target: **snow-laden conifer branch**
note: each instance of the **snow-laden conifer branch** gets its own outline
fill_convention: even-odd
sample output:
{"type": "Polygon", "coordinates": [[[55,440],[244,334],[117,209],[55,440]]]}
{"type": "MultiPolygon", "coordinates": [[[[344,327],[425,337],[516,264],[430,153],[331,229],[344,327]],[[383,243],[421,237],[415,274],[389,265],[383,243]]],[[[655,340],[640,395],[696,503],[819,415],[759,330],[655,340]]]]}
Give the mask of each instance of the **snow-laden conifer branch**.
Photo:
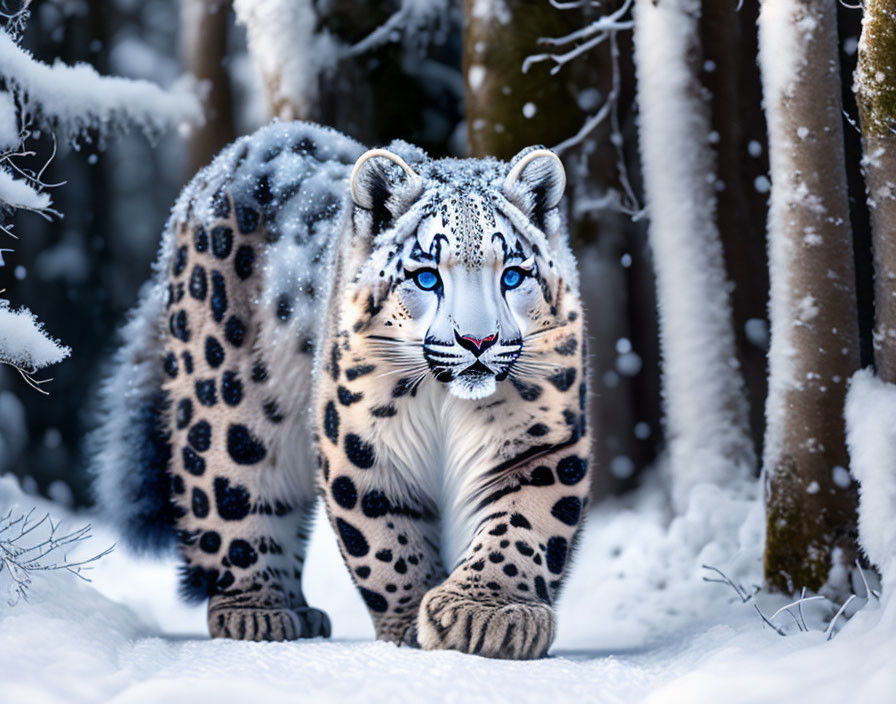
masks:
{"type": "MultiPolygon", "coordinates": [[[[47,184],[43,175],[56,153],[55,133],[72,138],[90,128],[102,138],[111,130],[137,125],[150,137],[169,127],[200,123],[203,117],[199,99],[186,82],[166,90],[148,81],[102,76],[86,64],[67,65],[58,61],[50,65],[37,60],[19,44],[29,13],[30,0],[23,0],[17,11],[0,13],[0,99],[0,231],[12,236],[11,214],[17,210],[28,210],[47,218],[61,215],[52,208],[48,189],[62,184],[47,184]],[[25,145],[37,128],[48,128],[53,136],[53,152],[38,171],[20,166],[16,159],[35,156],[25,145]]],[[[40,386],[50,380],[35,378],[36,371],[67,358],[71,351],[46,333],[42,325],[28,309],[13,310],[8,301],[0,300],[0,363],[12,366],[32,388],[46,394],[40,386]]],[[[0,267],[5,265],[0,255],[0,267]]]]}
{"type": "Polygon", "coordinates": [[[16,370],[28,385],[42,393],[47,393],[40,387],[50,379],[39,380],[34,376],[40,369],[59,362],[70,356],[70,349],[48,335],[39,321],[27,308],[12,311],[8,301],[0,299],[0,364],[7,364],[16,370]]]}
{"type": "Polygon", "coordinates": [[[202,109],[193,87],[186,81],[177,83],[168,91],[149,81],[100,75],[88,64],[67,65],[57,60],[52,66],[39,61],[19,45],[6,30],[0,30],[0,73],[10,91],[22,101],[22,110],[40,123],[71,136],[92,128],[103,134],[114,128],[130,125],[138,126],[152,136],[168,128],[202,122],[202,109]]]}
{"type": "Polygon", "coordinates": [[[114,545],[90,557],[75,560],[69,559],[68,554],[73,547],[89,539],[91,528],[89,524],[69,532],[60,531],[61,524],[54,522],[48,513],[38,520],[34,520],[34,509],[26,513],[13,517],[12,509],[0,518],[0,584],[6,581],[9,592],[8,604],[14,606],[21,598],[27,601],[34,574],[43,571],[66,571],[85,581],[90,580],[83,574],[91,565],[113,551],[114,545]]]}

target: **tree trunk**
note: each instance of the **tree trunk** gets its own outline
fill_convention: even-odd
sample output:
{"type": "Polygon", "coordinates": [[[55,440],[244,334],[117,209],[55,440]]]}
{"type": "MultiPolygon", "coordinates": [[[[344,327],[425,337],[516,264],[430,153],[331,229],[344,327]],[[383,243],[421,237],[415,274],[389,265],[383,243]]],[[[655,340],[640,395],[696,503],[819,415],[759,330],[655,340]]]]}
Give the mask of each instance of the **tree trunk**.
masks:
{"type": "MultiPolygon", "coordinates": [[[[744,122],[753,115],[744,111],[740,99],[748,80],[759,93],[754,54],[748,58],[750,72],[744,71],[742,65],[747,56],[742,47],[747,44],[742,32],[738,10],[735,3],[703,0],[700,31],[704,62],[700,80],[711,95],[711,121],[718,167],[717,178],[717,220],[728,278],[732,285],[732,317],[736,348],[746,387],[749,409],[750,428],[755,451],[760,454],[764,429],[764,407],[767,391],[766,347],[763,338],[752,331],[757,321],[764,321],[767,313],[768,279],[765,239],[765,218],[752,217],[751,203],[752,179],[748,178],[743,165],[749,155],[744,122]]],[[[755,99],[757,112],[760,99],[758,94],[755,99]]],[[[761,204],[754,209],[762,212],[761,204]]]]}
{"type": "Polygon", "coordinates": [[[896,231],[896,122],[896,86],[893,82],[893,72],[896,68],[896,0],[865,0],[862,31],[859,47],[859,61],[855,76],[855,86],[863,137],[863,165],[872,230],[875,276],[875,309],[874,356],[877,375],[886,382],[896,383],[896,241],[893,236],[896,231]]]}
{"type": "MultiPolygon", "coordinates": [[[[539,39],[559,37],[585,26],[596,14],[578,9],[560,10],[545,2],[536,6],[524,0],[507,0],[500,4],[466,0],[463,59],[469,156],[496,156],[507,160],[529,144],[559,145],[577,133],[590,115],[602,107],[578,100],[586,88],[605,99],[612,87],[611,58],[608,43],[592,50],[551,75],[552,62],[533,63],[525,74],[521,69],[526,58],[544,51],[539,39]]],[[[597,500],[624,485],[646,461],[635,435],[634,384],[631,374],[638,374],[630,362],[638,358],[628,352],[620,374],[618,345],[632,340],[625,271],[620,259],[627,249],[628,218],[605,209],[577,211],[577,205],[599,197],[618,185],[614,153],[607,120],[576,145],[562,151],[569,181],[567,197],[571,238],[579,256],[589,341],[590,375],[590,420],[593,426],[593,455],[599,470],[593,473],[592,497],[597,500]]],[[[612,8],[601,7],[601,15],[612,8]]]]}
{"type": "Polygon", "coordinates": [[[685,510],[691,486],[704,481],[729,486],[750,475],[755,465],[742,378],[734,361],[735,345],[721,243],[716,225],[715,161],[710,141],[710,107],[698,77],[703,58],[698,34],[700,0],[666,0],[656,5],[650,0],[637,0],[635,7],[635,58],[638,71],[642,168],[650,218],[649,237],[655,261],[660,318],[663,379],[672,499],[677,511],[685,510]]]}
{"type": "Polygon", "coordinates": [[[200,80],[206,82],[210,89],[204,105],[206,113],[205,123],[191,132],[188,142],[189,157],[187,165],[188,173],[192,174],[210,162],[217,152],[236,137],[233,122],[231,88],[228,73],[224,65],[227,54],[227,41],[229,22],[229,5],[222,0],[181,0],[181,23],[180,50],[184,69],[200,80]]]}
{"type": "Polygon", "coordinates": [[[792,593],[803,587],[816,591],[826,584],[835,558],[849,565],[855,556],[856,491],[849,477],[843,414],[846,383],[859,364],[853,251],[846,190],[835,4],[805,0],[764,0],[759,17],[760,59],[769,134],[769,150],[772,187],[768,227],[771,293],[771,324],[770,373],[764,467],[767,527],[764,574],[769,587],[792,593]]]}
{"type": "Polygon", "coordinates": [[[555,76],[550,75],[551,61],[536,63],[524,75],[521,69],[525,58],[543,51],[538,39],[563,35],[581,27],[585,22],[583,12],[556,9],[548,3],[532,3],[525,0],[506,0],[500,3],[465,0],[464,54],[463,60],[469,153],[472,157],[489,155],[504,159],[512,158],[520,149],[531,144],[555,145],[575,134],[587,116],[577,105],[576,98],[578,92],[572,66],[567,66],[555,76]]]}

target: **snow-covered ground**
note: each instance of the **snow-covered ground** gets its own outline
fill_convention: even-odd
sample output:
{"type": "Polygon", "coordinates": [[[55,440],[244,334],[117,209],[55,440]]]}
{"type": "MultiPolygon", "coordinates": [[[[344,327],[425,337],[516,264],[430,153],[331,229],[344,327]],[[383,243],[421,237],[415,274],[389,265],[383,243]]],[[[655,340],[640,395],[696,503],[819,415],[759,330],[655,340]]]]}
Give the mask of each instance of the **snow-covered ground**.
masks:
{"type": "MultiPolygon", "coordinates": [[[[140,559],[119,548],[96,564],[89,585],[66,573],[37,573],[27,602],[6,604],[4,573],[0,571],[0,702],[7,704],[103,702],[213,702],[446,701],[659,702],[891,702],[896,691],[896,600],[867,603],[829,643],[820,630],[781,637],[763,624],[750,603],[742,605],[727,586],[703,582],[702,563],[715,565],[749,588],[759,578],[763,515],[753,498],[732,498],[712,486],[696,486],[687,513],[670,523],[659,491],[650,485],[631,498],[601,504],[590,517],[569,582],[558,608],[558,637],[549,657],[537,662],[502,662],[451,652],[430,653],[374,642],[369,619],[345,572],[328,525],[320,520],[306,565],[306,594],[312,604],[328,610],[334,625],[333,639],[263,644],[208,640],[203,609],[186,607],[177,601],[175,561],[140,559]]],[[[23,494],[12,477],[0,478],[0,516],[36,506],[75,528],[91,518],[23,494]]],[[[92,537],[72,555],[81,558],[105,549],[116,537],[97,524],[92,537]]],[[[771,615],[783,600],[759,596],[764,613],[771,615]]],[[[820,613],[806,607],[806,620],[821,626],[820,613]]],[[[785,613],[775,623],[796,630],[785,613]]]]}

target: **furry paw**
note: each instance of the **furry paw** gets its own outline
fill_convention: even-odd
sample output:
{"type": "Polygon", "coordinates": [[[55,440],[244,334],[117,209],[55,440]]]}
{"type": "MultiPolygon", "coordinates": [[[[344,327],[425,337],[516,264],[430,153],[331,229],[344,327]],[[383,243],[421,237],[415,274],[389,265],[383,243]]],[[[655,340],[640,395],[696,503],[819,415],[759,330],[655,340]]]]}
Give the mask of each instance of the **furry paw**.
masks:
{"type": "Polygon", "coordinates": [[[329,637],[331,630],[329,619],[325,612],[311,607],[290,608],[226,599],[217,599],[213,597],[209,604],[208,615],[209,632],[212,638],[227,638],[254,641],[285,641],[322,636],[329,637]]]}
{"type": "Polygon", "coordinates": [[[417,626],[417,639],[424,650],[448,649],[500,659],[536,659],[546,654],[554,638],[554,617],[550,606],[534,602],[501,604],[474,600],[464,595],[440,587],[430,591],[424,598],[420,608],[417,626]]]}

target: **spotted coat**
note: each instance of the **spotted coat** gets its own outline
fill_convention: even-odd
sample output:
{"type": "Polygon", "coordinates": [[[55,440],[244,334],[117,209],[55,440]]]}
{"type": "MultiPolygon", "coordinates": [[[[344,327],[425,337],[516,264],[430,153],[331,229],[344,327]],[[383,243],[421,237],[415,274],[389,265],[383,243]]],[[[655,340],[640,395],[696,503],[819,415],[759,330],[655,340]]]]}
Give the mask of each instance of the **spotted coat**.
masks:
{"type": "Polygon", "coordinates": [[[420,150],[400,142],[371,155],[355,142],[324,128],[296,123],[273,125],[229,147],[187,187],[174,211],[163,245],[156,330],[159,385],[163,393],[171,493],[186,593],[208,599],[211,635],[247,639],[285,639],[328,634],[329,618],[306,603],[299,585],[315,493],[322,494],[343,555],[381,640],[509,658],[536,658],[546,653],[554,635],[553,607],[586,506],[589,478],[583,319],[576,271],[558,205],[563,185],[562,167],[549,153],[527,150],[509,164],[493,160],[430,160],[420,150]]]}

